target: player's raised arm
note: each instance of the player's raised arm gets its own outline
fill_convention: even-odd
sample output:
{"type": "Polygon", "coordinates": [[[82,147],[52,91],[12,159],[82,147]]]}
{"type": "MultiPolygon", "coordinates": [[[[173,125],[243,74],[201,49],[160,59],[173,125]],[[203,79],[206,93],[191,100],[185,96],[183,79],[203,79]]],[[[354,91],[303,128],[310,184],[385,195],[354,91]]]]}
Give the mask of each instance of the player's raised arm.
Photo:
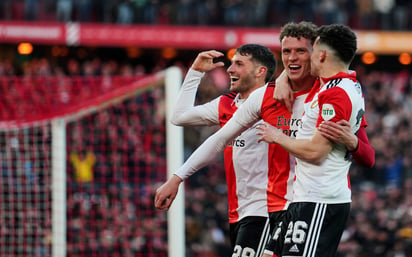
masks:
{"type": "Polygon", "coordinates": [[[214,59],[219,58],[224,56],[223,53],[213,50],[200,52],[194,61],[191,67],[187,73],[178,95],[171,119],[171,123],[178,126],[210,126],[219,124],[218,111],[218,101],[217,99],[202,105],[195,106],[195,101],[198,88],[205,73],[219,67],[223,67],[224,63],[220,61],[214,63],[214,59]]]}

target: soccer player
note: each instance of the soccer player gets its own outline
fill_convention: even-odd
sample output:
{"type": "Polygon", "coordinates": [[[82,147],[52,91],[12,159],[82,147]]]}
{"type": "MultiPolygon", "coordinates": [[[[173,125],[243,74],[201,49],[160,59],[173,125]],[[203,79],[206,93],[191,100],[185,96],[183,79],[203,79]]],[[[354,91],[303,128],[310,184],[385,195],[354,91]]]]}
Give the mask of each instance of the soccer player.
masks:
{"type": "MultiPolygon", "coordinates": [[[[228,189],[228,194],[230,239],[233,249],[233,256],[261,256],[266,242],[270,234],[269,228],[268,209],[272,211],[273,205],[267,203],[272,201],[272,192],[267,192],[268,180],[268,145],[258,143],[255,129],[249,128],[225,147],[224,154],[225,167],[228,189]]],[[[219,97],[206,104],[194,106],[197,89],[205,73],[224,65],[223,62],[213,62],[224,55],[220,52],[212,50],[199,53],[188,72],[180,91],[171,121],[174,125],[187,126],[206,126],[217,125],[224,126],[237,109],[254,90],[263,86],[271,80],[276,69],[276,60],[270,49],[264,46],[255,44],[246,44],[237,48],[231,64],[227,71],[231,78],[230,93],[219,97]]],[[[157,191],[157,196],[161,196],[170,190],[177,192],[178,186],[182,181],[191,175],[191,173],[177,173],[157,191]]],[[[172,199],[165,205],[155,204],[159,208],[169,208],[172,199]]],[[[262,123],[262,121],[257,121],[256,125],[262,123]]]]}
{"type": "MultiPolygon", "coordinates": [[[[279,145],[297,157],[296,178],[294,184],[293,200],[289,207],[279,234],[275,235],[283,238],[283,248],[280,256],[330,257],[336,255],[338,245],[349,215],[351,198],[351,193],[348,173],[351,162],[347,157],[347,150],[345,146],[340,144],[335,144],[321,134],[317,128],[324,121],[330,121],[334,122],[342,120],[349,122],[353,134],[360,129],[365,109],[361,86],[356,79],[356,73],[349,71],[349,66],[355,55],[357,47],[355,33],[344,25],[333,24],[320,27],[318,31],[318,35],[313,45],[313,52],[311,56],[311,74],[319,78],[319,86],[314,87],[305,101],[302,125],[298,130],[296,139],[285,135],[275,127],[268,124],[258,125],[260,140],[279,145]]],[[[272,256],[270,252],[265,252],[265,256],[272,256]]],[[[276,257],[279,250],[275,248],[276,257]]]]}

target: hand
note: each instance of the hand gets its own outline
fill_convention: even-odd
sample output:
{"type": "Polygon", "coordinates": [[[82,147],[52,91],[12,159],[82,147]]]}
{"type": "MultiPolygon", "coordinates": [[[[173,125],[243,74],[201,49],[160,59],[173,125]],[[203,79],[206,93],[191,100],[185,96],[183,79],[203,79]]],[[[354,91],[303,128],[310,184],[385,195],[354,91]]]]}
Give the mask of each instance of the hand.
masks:
{"type": "Polygon", "coordinates": [[[321,135],[334,142],[345,145],[348,150],[352,151],[356,149],[358,145],[358,139],[356,135],[351,131],[351,127],[349,122],[345,120],[341,120],[336,122],[328,121],[324,121],[319,125],[318,130],[320,131],[321,135]]]}
{"type": "Polygon", "coordinates": [[[265,122],[264,124],[256,126],[256,127],[258,130],[259,131],[255,134],[262,136],[258,138],[258,142],[264,141],[268,143],[277,143],[280,136],[284,135],[283,134],[282,130],[273,126],[268,123],[265,122]]]}
{"type": "Polygon", "coordinates": [[[178,176],[174,175],[171,178],[156,190],[154,204],[157,209],[163,210],[167,210],[169,209],[177,194],[179,185],[183,181],[178,176]]]}
{"type": "Polygon", "coordinates": [[[290,113],[292,112],[292,107],[294,99],[294,95],[293,91],[290,86],[288,77],[286,71],[284,70],[278,77],[276,80],[276,86],[274,92],[273,98],[277,101],[285,105],[290,113]]]}
{"type": "Polygon", "coordinates": [[[209,50],[211,51],[206,51],[199,53],[197,57],[193,63],[191,67],[193,69],[200,72],[206,72],[214,69],[218,67],[222,67],[224,66],[224,62],[219,62],[213,63],[213,59],[219,57],[224,56],[224,54],[220,52],[213,50],[209,50]]]}

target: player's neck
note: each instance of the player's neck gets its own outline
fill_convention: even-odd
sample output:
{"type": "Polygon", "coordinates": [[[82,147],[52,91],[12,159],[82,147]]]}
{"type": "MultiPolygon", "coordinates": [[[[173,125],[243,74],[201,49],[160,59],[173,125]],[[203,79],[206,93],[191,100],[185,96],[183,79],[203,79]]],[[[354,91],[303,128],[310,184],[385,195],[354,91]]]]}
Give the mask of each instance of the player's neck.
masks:
{"type": "Polygon", "coordinates": [[[291,81],[291,87],[294,92],[298,92],[301,91],[306,90],[312,87],[316,79],[315,77],[311,76],[307,76],[304,78],[299,80],[291,81]]]}
{"type": "Polygon", "coordinates": [[[250,94],[255,90],[265,85],[265,83],[258,83],[256,84],[252,87],[248,89],[249,90],[243,92],[239,92],[239,98],[242,99],[247,99],[250,94]]]}
{"type": "MultiPolygon", "coordinates": [[[[319,72],[319,77],[322,78],[329,78],[334,76],[337,74],[342,72],[347,73],[349,72],[347,66],[342,64],[343,63],[333,63],[329,62],[329,63],[324,65],[324,69],[323,67],[319,72]]],[[[321,82],[323,85],[322,79],[321,82]]]]}

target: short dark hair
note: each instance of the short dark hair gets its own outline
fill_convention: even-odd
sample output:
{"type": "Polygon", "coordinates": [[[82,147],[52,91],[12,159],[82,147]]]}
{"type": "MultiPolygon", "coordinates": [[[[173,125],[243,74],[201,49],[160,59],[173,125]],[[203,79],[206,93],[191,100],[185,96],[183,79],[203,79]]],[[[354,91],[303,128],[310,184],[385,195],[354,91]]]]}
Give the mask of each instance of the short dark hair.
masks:
{"type": "Polygon", "coordinates": [[[298,23],[292,22],[286,23],[286,24],[282,26],[281,31],[279,37],[280,42],[282,42],[283,38],[288,37],[293,37],[299,39],[302,37],[310,40],[312,45],[317,37],[317,30],[318,28],[314,23],[305,21],[302,21],[298,23]]]}
{"type": "Polygon", "coordinates": [[[267,74],[266,72],[265,82],[267,82],[271,81],[276,70],[277,66],[277,61],[274,55],[271,50],[267,47],[262,45],[256,44],[244,44],[236,49],[236,53],[237,53],[243,56],[250,55],[252,61],[256,62],[261,64],[267,68],[267,74]]]}
{"type": "Polygon", "coordinates": [[[329,25],[325,25],[321,26],[318,30],[318,35],[319,39],[318,42],[326,45],[336,51],[337,57],[347,64],[350,64],[355,56],[357,48],[357,38],[355,33],[348,27],[344,25],[340,24],[331,24],[329,25]]]}

